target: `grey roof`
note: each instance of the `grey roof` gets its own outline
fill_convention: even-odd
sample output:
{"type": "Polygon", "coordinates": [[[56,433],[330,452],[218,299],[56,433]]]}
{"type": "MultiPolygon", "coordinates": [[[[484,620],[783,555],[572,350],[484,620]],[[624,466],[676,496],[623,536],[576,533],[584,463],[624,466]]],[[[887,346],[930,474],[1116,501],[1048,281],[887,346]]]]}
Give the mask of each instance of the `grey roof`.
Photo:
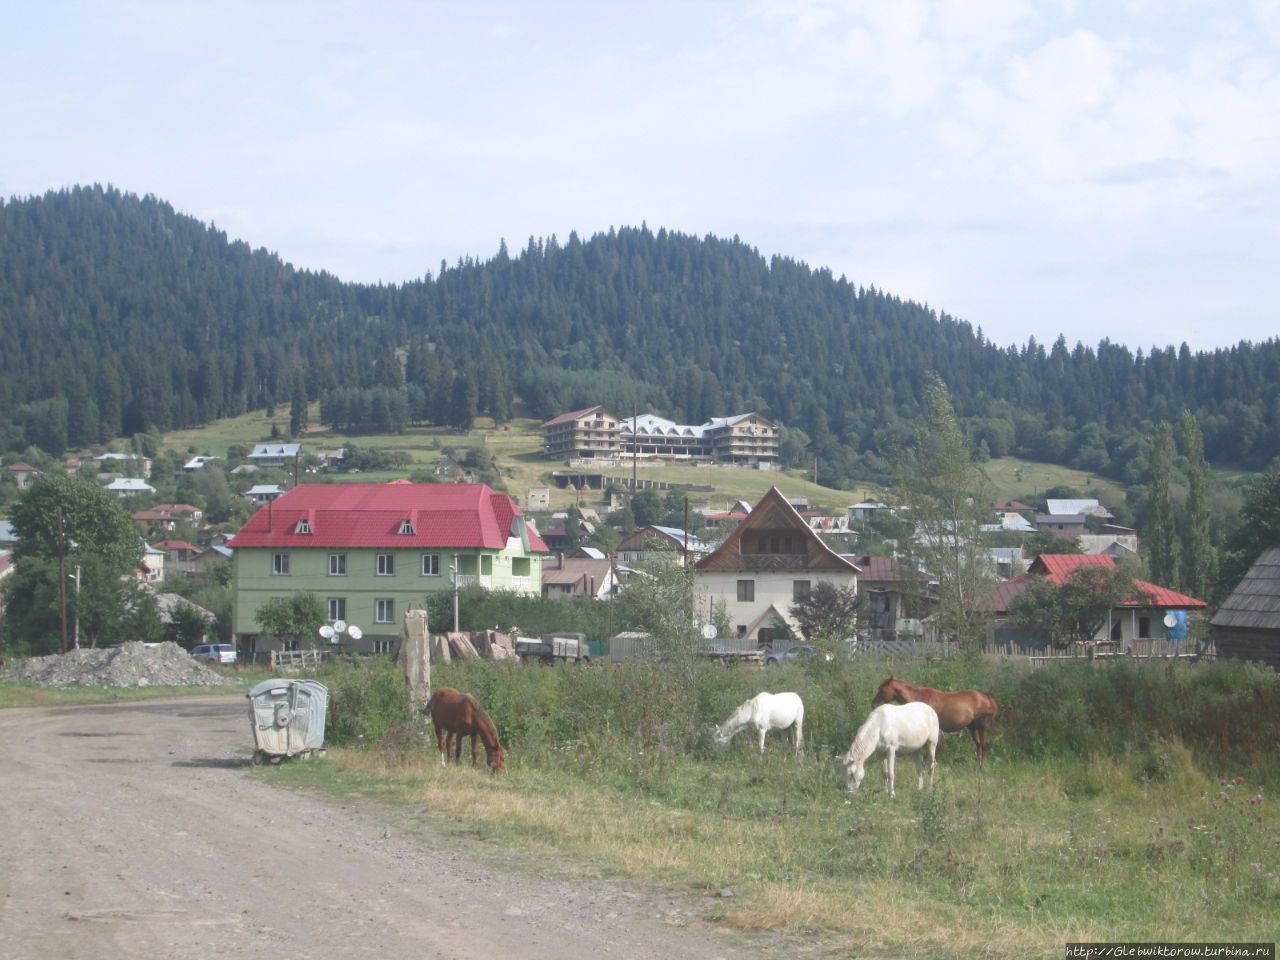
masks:
{"type": "Polygon", "coordinates": [[[1255,561],[1246,574],[1212,619],[1211,624],[1216,627],[1229,627],[1280,630],[1280,547],[1271,547],[1264,551],[1255,561]]]}
{"type": "Polygon", "coordinates": [[[255,445],[252,452],[248,455],[250,459],[273,458],[285,457],[290,458],[297,456],[301,447],[301,443],[265,443],[255,445]]]}
{"type": "MultiPolygon", "coordinates": [[[[686,533],[683,529],[656,525],[651,525],[651,528],[664,534],[681,544],[685,544],[686,533]]],[[[688,551],[695,553],[707,553],[711,551],[711,546],[690,533],[687,538],[688,551]]]]}

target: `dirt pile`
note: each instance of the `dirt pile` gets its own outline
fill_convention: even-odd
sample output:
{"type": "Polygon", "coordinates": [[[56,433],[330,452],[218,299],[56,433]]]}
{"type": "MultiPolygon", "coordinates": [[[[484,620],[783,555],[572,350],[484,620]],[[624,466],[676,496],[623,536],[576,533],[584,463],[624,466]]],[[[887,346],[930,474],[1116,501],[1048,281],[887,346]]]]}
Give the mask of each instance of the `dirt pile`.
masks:
{"type": "Polygon", "coordinates": [[[219,685],[231,682],[172,642],[150,645],[139,642],[129,642],[113,648],[72,650],[67,653],[26,660],[12,665],[0,675],[4,680],[60,687],[85,686],[102,687],[179,686],[219,685]]]}

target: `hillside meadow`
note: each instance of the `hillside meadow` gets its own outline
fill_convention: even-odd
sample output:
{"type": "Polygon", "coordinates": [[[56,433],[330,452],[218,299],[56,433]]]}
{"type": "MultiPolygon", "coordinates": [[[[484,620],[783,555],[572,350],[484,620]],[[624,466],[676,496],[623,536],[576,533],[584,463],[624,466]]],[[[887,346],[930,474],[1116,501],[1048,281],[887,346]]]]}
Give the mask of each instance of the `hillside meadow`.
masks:
{"type": "Polygon", "coordinates": [[[470,766],[442,768],[421,722],[406,722],[407,695],[393,664],[347,665],[320,676],[331,689],[330,748],[325,763],[281,765],[258,774],[281,784],[375,800],[479,842],[536,855],[542,863],[588,876],[622,876],[662,882],[704,899],[704,913],[717,923],[796,938],[841,956],[1060,957],[1066,941],[1271,941],[1280,907],[1280,821],[1273,796],[1280,785],[1280,683],[1275,673],[1237,664],[1083,663],[1033,669],[998,660],[893,661],[866,659],[850,663],[731,669],[697,663],[678,670],[650,665],[538,667],[486,662],[436,667],[433,682],[475,692],[494,718],[507,749],[508,774],[492,776],[470,766]],[[934,789],[917,793],[910,759],[900,759],[897,798],[889,799],[874,761],[862,792],[846,793],[837,760],[866,714],[877,682],[890,672],[939,687],[978,686],[995,694],[1002,705],[989,769],[979,772],[967,735],[945,735],[934,789]],[[761,757],[745,732],[726,748],[715,745],[709,730],[740,702],[765,688],[799,691],[807,706],[805,755],[798,760],[775,733],[761,757]]]}
{"type": "MultiPolygon", "coordinates": [[[[353,443],[362,447],[402,450],[409,454],[413,463],[406,470],[334,475],[344,482],[377,482],[405,477],[414,470],[434,468],[446,447],[460,448],[483,446],[492,454],[507,490],[523,502],[530,486],[551,486],[553,507],[561,510],[576,502],[575,491],[557,489],[552,482],[552,472],[569,470],[566,464],[543,459],[540,422],[521,417],[499,427],[487,418],[479,418],[475,429],[463,434],[436,427],[414,427],[401,434],[347,435],[312,426],[301,439],[305,450],[322,450],[353,443]]],[[[856,501],[886,498],[886,489],[871,482],[843,491],[817,485],[800,470],[761,471],[706,463],[697,464],[641,463],[637,470],[639,477],[663,482],[712,486],[714,494],[695,494],[727,503],[741,499],[753,503],[774,484],[790,497],[804,497],[815,506],[837,514],[856,501]]],[[[1064,466],[1029,462],[1004,456],[984,464],[995,498],[1033,500],[1052,487],[1069,486],[1085,495],[1124,500],[1124,488],[1113,481],[1064,466]]],[[[271,439],[271,427],[288,428],[288,413],[279,408],[271,419],[260,409],[236,418],[216,421],[204,427],[171,432],[164,437],[164,447],[185,454],[193,451],[223,456],[231,445],[249,446],[271,439]]],[[[629,464],[600,471],[623,482],[632,476],[629,464]]],[[[592,505],[599,499],[599,492],[587,491],[581,505],[592,505]]],[[[312,424],[318,423],[319,403],[312,403],[309,414],[312,424]]]]}

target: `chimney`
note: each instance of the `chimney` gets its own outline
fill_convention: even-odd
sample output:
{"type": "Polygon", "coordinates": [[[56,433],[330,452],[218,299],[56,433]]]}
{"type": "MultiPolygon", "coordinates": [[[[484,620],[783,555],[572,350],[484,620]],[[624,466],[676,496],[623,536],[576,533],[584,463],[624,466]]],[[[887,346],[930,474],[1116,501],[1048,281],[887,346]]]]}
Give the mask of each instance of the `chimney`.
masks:
{"type": "Polygon", "coordinates": [[[563,569],[563,565],[564,555],[562,551],[558,551],[557,554],[557,569],[563,569]]]}

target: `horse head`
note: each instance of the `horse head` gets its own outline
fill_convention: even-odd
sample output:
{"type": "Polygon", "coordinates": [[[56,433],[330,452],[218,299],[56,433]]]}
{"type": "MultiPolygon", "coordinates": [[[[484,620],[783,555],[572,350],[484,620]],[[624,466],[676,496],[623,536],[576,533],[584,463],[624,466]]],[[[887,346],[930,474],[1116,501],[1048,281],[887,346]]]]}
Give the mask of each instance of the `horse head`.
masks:
{"type": "Polygon", "coordinates": [[[506,773],[505,756],[505,752],[500,744],[492,749],[486,747],[486,758],[491,770],[495,773],[506,773]]]}
{"type": "Polygon", "coordinates": [[[854,761],[850,752],[840,757],[844,772],[846,784],[846,789],[850,792],[855,792],[859,790],[865,776],[865,764],[854,761]]]}
{"type": "Polygon", "coordinates": [[[881,683],[874,696],[872,704],[873,708],[892,702],[902,702],[897,680],[891,675],[881,683]]]}

